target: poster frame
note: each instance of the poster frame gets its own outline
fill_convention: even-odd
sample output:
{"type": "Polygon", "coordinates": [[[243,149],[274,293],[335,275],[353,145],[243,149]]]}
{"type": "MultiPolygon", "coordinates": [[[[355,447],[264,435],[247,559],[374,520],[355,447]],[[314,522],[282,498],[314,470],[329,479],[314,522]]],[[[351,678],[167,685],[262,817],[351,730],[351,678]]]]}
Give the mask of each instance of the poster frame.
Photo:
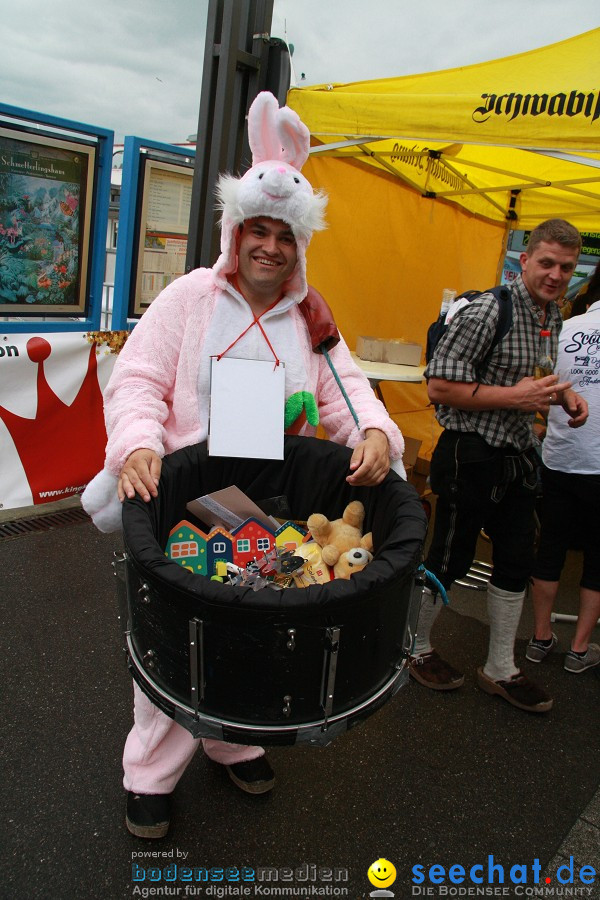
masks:
{"type": "Polygon", "coordinates": [[[196,155],[195,149],[189,146],[181,147],[145,139],[137,136],[126,136],[124,142],[122,181],[116,263],[112,321],[112,329],[117,330],[132,329],[145,310],[135,310],[135,292],[138,281],[138,261],[141,253],[145,230],[142,220],[144,212],[144,174],[147,161],[167,164],[192,173],[196,155]]]}
{"type": "Polygon", "coordinates": [[[114,132],[104,128],[0,103],[0,131],[21,133],[25,141],[37,136],[43,144],[57,146],[71,144],[81,148],[93,147],[93,165],[89,166],[91,178],[86,184],[86,203],[89,219],[83,230],[85,261],[85,286],[78,309],[64,309],[59,313],[40,306],[35,312],[2,306],[0,313],[3,331],[7,333],[32,332],[80,331],[99,330],[101,318],[111,173],[111,166],[114,132]]]}

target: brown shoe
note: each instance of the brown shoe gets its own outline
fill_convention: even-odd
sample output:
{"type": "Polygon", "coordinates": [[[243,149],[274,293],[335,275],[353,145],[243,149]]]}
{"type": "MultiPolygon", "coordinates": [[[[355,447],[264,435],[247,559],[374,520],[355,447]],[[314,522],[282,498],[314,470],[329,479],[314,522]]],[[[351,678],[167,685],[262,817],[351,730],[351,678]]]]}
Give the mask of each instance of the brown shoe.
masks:
{"type": "Polygon", "coordinates": [[[462,686],[464,682],[464,676],[439,656],[435,649],[422,655],[410,657],[409,662],[409,671],[411,676],[422,685],[434,690],[453,690],[462,686]]]}
{"type": "Polygon", "coordinates": [[[497,694],[514,706],[529,712],[539,713],[548,711],[552,708],[553,700],[544,691],[531,681],[520,671],[511,678],[503,681],[490,679],[483,671],[483,666],[477,669],[477,679],[479,687],[488,694],[497,694]]]}

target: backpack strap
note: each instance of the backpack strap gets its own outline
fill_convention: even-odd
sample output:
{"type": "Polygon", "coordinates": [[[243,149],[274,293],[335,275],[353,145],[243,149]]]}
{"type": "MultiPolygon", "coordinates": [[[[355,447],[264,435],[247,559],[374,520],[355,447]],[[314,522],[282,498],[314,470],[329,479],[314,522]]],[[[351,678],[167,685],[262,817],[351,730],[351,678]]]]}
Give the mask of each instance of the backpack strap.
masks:
{"type": "Polygon", "coordinates": [[[482,360],[480,368],[485,369],[489,362],[495,348],[508,333],[512,325],[513,319],[513,315],[512,296],[510,291],[505,285],[500,285],[481,293],[485,294],[490,293],[495,297],[499,310],[499,316],[494,337],[486,356],[482,360]]]}

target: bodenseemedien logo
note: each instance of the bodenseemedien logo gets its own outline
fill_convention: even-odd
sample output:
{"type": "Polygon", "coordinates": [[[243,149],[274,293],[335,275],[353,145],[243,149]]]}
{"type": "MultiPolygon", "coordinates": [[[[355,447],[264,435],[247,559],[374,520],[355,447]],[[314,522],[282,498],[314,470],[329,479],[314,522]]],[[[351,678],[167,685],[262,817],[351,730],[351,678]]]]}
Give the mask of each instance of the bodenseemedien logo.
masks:
{"type": "Polygon", "coordinates": [[[377,889],[369,893],[371,898],[394,898],[394,893],[386,889],[393,884],[396,879],[396,870],[394,865],[388,859],[380,858],[372,863],[367,873],[370,883],[377,889]]]}

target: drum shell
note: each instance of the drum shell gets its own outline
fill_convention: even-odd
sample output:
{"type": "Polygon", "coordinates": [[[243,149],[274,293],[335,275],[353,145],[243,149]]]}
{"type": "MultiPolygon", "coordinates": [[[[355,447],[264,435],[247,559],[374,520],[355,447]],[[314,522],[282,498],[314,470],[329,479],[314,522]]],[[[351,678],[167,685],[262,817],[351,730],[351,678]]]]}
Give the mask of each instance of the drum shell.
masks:
{"type": "MultiPolygon", "coordinates": [[[[425,518],[415,491],[393,475],[378,498],[383,506],[401,497],[411,524],[404,536],[401,552],[397,546],[398,535],[393,535],[388,547],[380,538],[381,558],[347,581],[283,591],[229,588],[187,571],[164,558],[164,506],[180,504],[182,491],[186,500],[234,482],[257,501],[265,495],[262,475],[256,485],[256,468],[238,460],[224,482],[197,485],[195,478],[174,496],[171,482],[181,480],[180,458],[173,469],[173,456],[165,461],[158,499],[147,505],[138,499],[125,504],[124,516],[130,667],[137,681],[154,702],[194,733],[242,742],[285,743],[314,738],[313,730],[341,723],[343,730],[371,713],[406,680],[404,670],[410,620],[415,618],[413,577],[425,532],[425,518]],[[128,510],[133,506],[136,514],[128,519],[128,510]]],[[[385,522],[377,522],[377,492],[337,487],[334,500],[325,497],[323,504],[308,498],[312,508],[292,509],[297,518],[306,518],[311,511],[322,511],[331,518],[337,517],[350,499],[363,499],[367,513],[366,527],[385,530],[385,522]]],[[[296,442],[300,441],[300,457],[321,450],[322,441],[286,438],[286,464],[297,456],[296,442]]],[[[182,462],[185,480],[189,464],[212,468],[201,444],[197,458],[189,447],[182,462]]],[[[344,475],[348,451],[333,444],[335,465],[344,475]]],[[[275,476],[282,465],[261,464],[272,471],[273,495],[280,492],[282,481],[275,476]]],[[[166,516],[172,526],[184,514],[177,511],[166,516]]]]}

